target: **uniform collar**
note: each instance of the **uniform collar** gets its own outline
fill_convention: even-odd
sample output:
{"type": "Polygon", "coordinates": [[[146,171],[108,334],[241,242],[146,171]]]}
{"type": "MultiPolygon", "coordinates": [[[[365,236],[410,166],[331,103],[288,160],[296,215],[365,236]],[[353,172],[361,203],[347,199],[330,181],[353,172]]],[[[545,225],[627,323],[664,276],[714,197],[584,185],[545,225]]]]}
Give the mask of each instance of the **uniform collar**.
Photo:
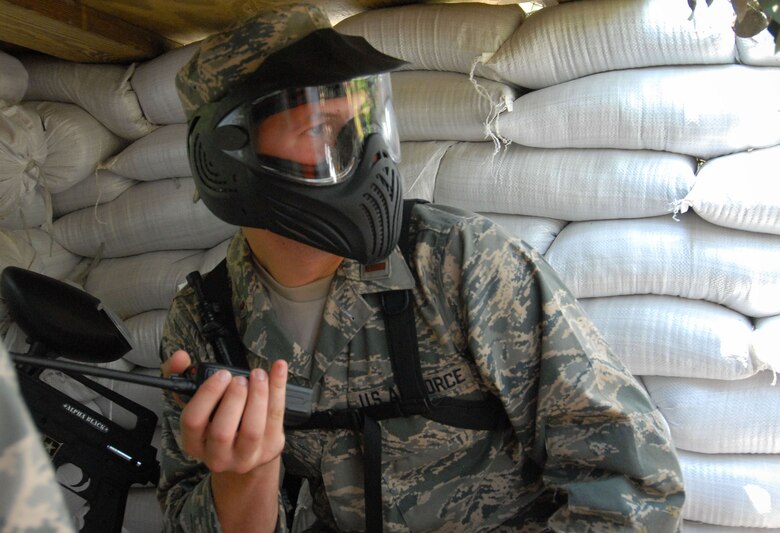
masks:
{"type": "MultiPolygon", "coordinates": [[[[339,267],[336,273],[336,278],[341,277],[352,285],[355,291],[360,294],[369,294],[393,290],[399,290],[412,289],[415,285],[415,281],[411,271],[398,246],[392,252],[383,262],[367,266],[350,259],[345,259],[339,267]]],[[[254,259],[243,232],[238,231],[228,249],[228,268],[234,280],[240,280],[252,286],[243,288],[242,294],[254,294],[261,284],[259,277],[254,268],[254,259]]]]}
{"type": "Polygon", "coordinates": [[[375,311],[362,296],[391,290],[411,289],[415,286],[414,278],[400,250],[396,248],[386,261],[385,267],[366,268],[356,261],[347,259],[342,262],[332,281],[325,307],[317,347],[313,356],[313,366],[307,363],[310,356],[290,345],[278,325],[268,296],[255,269],[251,251],[242,232],[239,231],[227,249],[228,270],[233,284],[233,302],[243,329],[242,334],[244,344],[252,354],[264,354],[273,359],[280,358],[289,362],[291,373],[312,383],[316,383],[339,356],[344,348],[364,325],[375,311]],[[309,375],[303,375],[304,368],[310,368],[309,375]]]}
{"type": "Polygon", "coordinates": [[[415,286],[414,278],[399,248],[397,246],[392,253],[381,263],[365,266],[353,260],[345,259],[337,274],[341,273],[345,279],[351,282],[358,293],[363,294],[369,294],[393,290],[401,290],[410,289],[415,286]]]}

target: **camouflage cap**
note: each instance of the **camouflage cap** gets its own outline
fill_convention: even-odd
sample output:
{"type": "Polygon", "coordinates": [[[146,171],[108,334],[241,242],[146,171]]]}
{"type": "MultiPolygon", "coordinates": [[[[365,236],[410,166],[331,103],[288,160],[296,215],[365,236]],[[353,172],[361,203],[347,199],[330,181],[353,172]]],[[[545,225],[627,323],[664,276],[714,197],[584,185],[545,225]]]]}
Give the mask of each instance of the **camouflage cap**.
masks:
{"type": "Polygon", "coordinates": [[[329,19],[318,7],[310,4],[293,4],[262,11],[223,32],[213,35],[202,41],[192,58],[178,72],[175,81],[180,100],[189,119],[201,105],[220,99],[231,86],[241,81],[256,70],[269,55],[297,41],[317,29],[332,28],[329,19]]]}

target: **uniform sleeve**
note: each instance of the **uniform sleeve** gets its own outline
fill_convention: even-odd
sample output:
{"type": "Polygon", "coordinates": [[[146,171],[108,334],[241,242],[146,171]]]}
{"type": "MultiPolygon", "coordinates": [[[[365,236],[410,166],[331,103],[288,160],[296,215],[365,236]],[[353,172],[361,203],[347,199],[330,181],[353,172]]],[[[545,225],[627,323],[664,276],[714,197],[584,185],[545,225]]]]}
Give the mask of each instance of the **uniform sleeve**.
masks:
{"type": "MultiPolygon", "coordinates": [[[[220,532],[221,528],[213,501],[210,472],[205,465],[189,457],[180,447],[180,421],[181,409],[170,393],[165,392],[163,400],[161,447],[161,476],[157,490],[164,517],[163,532],[191,533],[220,532]]],[[[161,344],[161,360],[165,360],[177,349],[186,349],[194,361],[214,361],[213,354],[197,329],[195,316],[186,291],[175,298],[165,323],[161,344]]],[[[280,498],[278,532],[286,532],[285,511],[280,498]]]]}
{"type": "Polygon", "coordinates": [[[681,472],[665,420],[655,408],[643,387],[615,356],[570,292],[540,255],[526,245],[507,236],[501,229],[481,218],[449,236],[448,256],[460,260],[459,274],[459,311],[468,331],[468,345],[485,380],[502,401],[517,434],[524,456],[533,458],[539,467],[545,488],[555,492],[562,503],[547,524],[553,531],[637,531],[657,533],[679,531],[684,497],[681,472]]]}
{"type": "Polygon", "coordinates": [[[41,443],[41,436],[34,424],[20,391],[16,375],[4,346],[0,341],[0,425],[0,487],[0,531],[47,531],[55,533],[72,533],[76,531],[63,498],[62,489],[56,482],[51,462],[41,443]]]}

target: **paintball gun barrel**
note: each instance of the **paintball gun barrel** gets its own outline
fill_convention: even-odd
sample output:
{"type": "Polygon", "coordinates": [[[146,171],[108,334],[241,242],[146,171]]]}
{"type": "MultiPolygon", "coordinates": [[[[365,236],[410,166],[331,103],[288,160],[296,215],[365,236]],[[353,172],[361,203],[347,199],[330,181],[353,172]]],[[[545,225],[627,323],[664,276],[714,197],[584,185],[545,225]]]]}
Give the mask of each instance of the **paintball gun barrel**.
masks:
{"type": "MultiPolygon", "coordinates": [[[[174,375],[168,378],[149,376],[114,370],[66,361],[43,359],[37,357],[11,352],[12,359],[17,363],[38,366],[62,371],[68,373],[74,373],[118,380],[175,392],[187,396],[194,394],[202,383],[212,375],[222,369],[226,369],[234,375],[248,376],[250,371],[222,365],[206,363],[191,366],[182,375],[174,375]]],[[[284,423],[288,426],[295,426],[307,421],[311,413],[311,389],[291,384],[287,384],[286,393],[284,423]]]]}

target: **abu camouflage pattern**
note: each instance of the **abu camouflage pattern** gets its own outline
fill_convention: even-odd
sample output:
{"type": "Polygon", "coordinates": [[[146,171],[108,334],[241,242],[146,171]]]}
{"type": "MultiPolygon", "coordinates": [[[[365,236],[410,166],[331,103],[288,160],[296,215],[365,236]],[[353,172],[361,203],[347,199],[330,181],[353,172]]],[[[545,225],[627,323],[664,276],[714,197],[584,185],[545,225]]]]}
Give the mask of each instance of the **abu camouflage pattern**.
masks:
{"type": "MultiPolygon", "coordinates": [[[[379,295],[382,291],[413,288],[422,372],[432,398],[446,396],[477,400],[490,393],[500,398],[512,426],[494,431],[467,430],[443,425],[420,416],[382,421],[382,494],[385,531],[489,532],[577,531],[666,533],[679,530],[684,496],[680,469],[665,422],[643,389],[610,350],[584,312],[540,255],[483,217],[439,206],[417,205],[412,214],[412,230],[415,240],[411,272],[396,248],[382,276],[364,275],[360,264],[345,259],[331,284],[315,351],[310,354],[284,337],[256,270],[247,244],[240,231],[228,247],[228,270],[232,281],[234,311],[251,366],[267,367],[278,357],[288,360],[292,382],[314,388],[314,410],[347,408],[385,400],[395,392],[379,295]]],[[[284,460],[286,469],[309,479],[322,530],[359,531],[365,527],[361,436],[350,430],[287,430],[284,460]]],[[[161,491],[168,531],[218,531],[207,469],[187,459],[176,442],[180,408],[168,399],[164,419],[161,491]]],[[[175,298],[163,333],[162,358],[183,347],[197,360],[212,360],[212,351],[195,326],[200,321],[191,289],[185,288],[175,298]]]]}
{"type": "Polygon", "coordinates": [[[0,530],[4,533],[28,533],[37,532],[66,533],[75,531],[65,504],[60,486],[56,483],[50,458],[44,451],[41,435],[36,429],[21,395],[16,375],[5,347],[0,343],[0,414],[0,487],[0,530]]]}
{"type": "Polygon", "coordinates": [[[332,27],[327,17],[317,6],[309,4],[284,5],[281,9],[257,13],[229,30],[209,37],[200,44],[192,57],[177,74],[175,81],[179,96],[188,119],[203,104],[213,102],[225,95],[229,87],[242,80],[255,71],[269,55],[289,45],[306,36],[314,30],[332,27]]]}

